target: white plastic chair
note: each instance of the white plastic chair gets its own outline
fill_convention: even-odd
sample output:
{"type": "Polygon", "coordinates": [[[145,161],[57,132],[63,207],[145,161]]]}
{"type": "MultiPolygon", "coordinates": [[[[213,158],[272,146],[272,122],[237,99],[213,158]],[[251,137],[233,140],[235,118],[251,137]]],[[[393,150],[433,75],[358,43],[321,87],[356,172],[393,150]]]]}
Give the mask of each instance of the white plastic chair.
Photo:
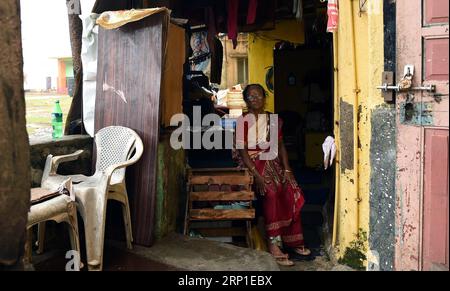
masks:
{"type": "MultiPolygon", "coordinates": [[[[39,230],[43,231],[46,222],[52,220],[58,223],[65,222],[68,227],[70,238],[71,248],[79,254],[80,250],[78,231],[77,215],[76,210],[75,197],[73,194],[73,188],[71,179],[69,177],[64,183],[60,185],[59,195],[45,200],[45,201],[37,203],[31,206],[28,214],[27,229],[27,240],[25,246],[25,262],[31,263],[32,255],[32,227],[37,224],[40,226],[39,230]],[[70,197],[61,192],[65,189],[70,192],[70,197]]],[[[32,197],[33,197],[33,193],[48,193],[52,191],[40,188],[35,188],[31,189],[32,197]]],[[[39,243],[38,253],[43,252],[43,243],[39,243]]]]}
{"type": "MultiPolygon", "coordinates": [[[[89,270],[102,270],[103,264],[103,255],[106,207],[108,198],[118,201],[122,204],[127,246],[130,250],[133,242],[129,204],[125,181],[125,168],[137,162],[143,154],[143,144],[141,138],[131,129],[118,126],[110,126],[99,130],[95,136],[95,141],[97,153],[96,168],[94,175],[88,177],[83,175],[62,176],[56,174],[58,165],[63,162],[76,160],[83,151],[80,150],[69,155],[55,157],[48,155],[42,179],[41,187],[52,189],[67,177],[71,177],[74,184],[74,189],[78,210],[84,222],[87,257],[88,266],[89,270]]],[[[43,239],[39,238],[40,244],[43,239]]]]}

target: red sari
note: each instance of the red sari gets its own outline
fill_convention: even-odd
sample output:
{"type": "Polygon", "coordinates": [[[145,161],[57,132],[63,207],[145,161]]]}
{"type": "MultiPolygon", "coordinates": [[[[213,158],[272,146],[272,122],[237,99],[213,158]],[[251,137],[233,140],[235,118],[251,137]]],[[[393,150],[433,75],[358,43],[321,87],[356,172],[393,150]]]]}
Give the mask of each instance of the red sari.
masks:
{"type": "MultiPolygon", "coordinates": [[[[285,178],[285,173],[281,162],[278,155],[272,160],[264,160],[260,159],[260,154],[266,152],[270,149],[261,149],[260,144],[256,144],[256,148],[248,149],[249,156],[254,163],[257,170],[265,180],[266,186],[266,191],[263,197],[263,209],[267,234],[271,240],[276,238],[281,240],[285,246],[294,247],[300,247],[304,246],[303,234],[300,216],[300,211],[304,204],[304,196],[302,191],[296,181],[290,181],[285,178]]],[[[244,123],[243,141],[236,137],[236,143],[243,143],[246,147],[248,144],[249,128],[253,124],[244,123]]],[[[278,118],[278,139],[282,140],[282,121],[278,118]]],[[[267,130],[270,130],[269,121],[269,114],[266,114],[268,123],[267,130]]],[[[240,117],[237,122],[242,124],[244,118],[240,117]]],[[[237,157],[241,166],[244,166],[241,158],[237,157]]],[[[268,131],[267,140],[270,135],[268,131]]]]}

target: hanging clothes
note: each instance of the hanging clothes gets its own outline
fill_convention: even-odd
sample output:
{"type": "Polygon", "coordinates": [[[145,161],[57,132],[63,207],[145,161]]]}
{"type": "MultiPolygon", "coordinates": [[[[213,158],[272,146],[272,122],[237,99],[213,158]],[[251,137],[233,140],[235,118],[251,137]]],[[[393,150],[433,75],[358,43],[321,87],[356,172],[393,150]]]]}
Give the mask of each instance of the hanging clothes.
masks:
{"type": "Polygon", "coordinates": [[[205,73],[209,72],[210,68],[210,50],[207,39],[207,30],[201,31],[193,32],[191,36],[190,43],[193,54],[190,58],[191,70],[194,71],[201,71],[205,73]]]}
{"type": "Polygon", "coordinates": [[[303,1],[301,0],[293,0],[293,8],[292,13],[298,21],[301,21],[303,18],[303,1]]]}
{"type": "MultiPolygon", "coordinates": [[[[227,4],[228,16],[228,21],[227,25],[228,29],[228,38],[232,40],[234,50],[237,46],[238,25],[239,1],[240,0],[228,0],[227,4]]],[[[247,15],[247,24],[253,24],[255,23],[258,4],[258,0],[249,0],[247,15]]]]}
{"type": "Polygon", "coordinates": [[[221,84],[222,69],[223,59],[223,46],[220,40],[216,37],[214,37],[213,43],[213,47],[211,59],[210,82],[212,83],[221,84]]]}
{"type": "Polygon", "coordinates": [[[215,48],[214,44],[217,33],[216,21],[215,16],[214,8],[211,4],[210,6],[208,6],[204,9],[205,17],[205,22],[208,30],[207,37],[208,44],[212,55],[216,54],[215,53],[215,48]]]}
{"type": "Polygon", "coordinates": [[[338,9],[338,0],[328,0],[327,12],[328,18],[327,28],[327,32],[336,32],[338,28],[338,20],[339,16],[338,9]]]}
{"type": "Polygon", "coordinates": [[[238,24],[238,18],[239,0],[228,0],[227,4],[228,16],[227,30],[228,32],[228,38],[232,40],[234,50],[237,46],[238,24]]]}
{"type": "Polygon", "coordinates": [[[297,6],[295,16],[298,21],[304,20],[303,19],[303,0],[296,0],[296,4],[297,6]]]}
{"type": "Polygon", "coordinates": [[[217,37],[217,24],[216,13],[215,11],[217,7],[212,5],[210,5],[205,8],[205,22],[207,26],[207,39],[209,47],[211,54],[210,77],[211,84],[212,83],[220,84],[221,82],[222,69],[223,55],[223,47],[221,41],[217,37]]]}
{"type": "Polygon", "coordinates": [[[325,170],[332,166],[334,160],[336,155],[336,146],[334,138],[330,136],[328,136],[325,140],[322,146],[322,147],[324,154],[324,168],[325,170]]]}
{"type": "Polygon", "coordinates": [[[247,24],[252,24],[255,22],[256,18],[256,14],[257,10],[258,2],[257,0],[249,0],[248,10],[247,19],[247,24]]]}

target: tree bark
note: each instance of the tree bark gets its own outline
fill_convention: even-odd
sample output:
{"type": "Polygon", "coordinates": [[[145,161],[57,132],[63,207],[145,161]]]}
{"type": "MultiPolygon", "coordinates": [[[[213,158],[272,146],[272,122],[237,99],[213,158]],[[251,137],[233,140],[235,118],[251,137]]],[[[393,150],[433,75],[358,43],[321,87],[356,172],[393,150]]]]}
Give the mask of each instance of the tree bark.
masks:
{"type": "MultiPolygon", "coordinates": [[[[71,105],[68,114],[66,121],[65,130],[65,135],[74,134],[80,134],[84,132],[79,131],[74,133],[70,130],[72,122],[76,120],[81,120],[82,116],[83,87],[83,74],[81,57],[82,41],[82,22],[77,11],[73,11],[68,6],[68,12],[69,26],[71,46],[73,62],[73,67],[75,79],[74,89],[74,93],[71,105]]],[[[73,1],[66,0],[66,3],[73,2],[73,1]]]]}
{"type": "Polygon", "coordinates": [[[26,230],[27,215],[30,205],[30,169],[29,142],[26,130],[25,109],[25,102],[23,86],[23,65],[21,35],[20,8],[19,0],[1,0],[0,5],[0,123],[0,269],[18,265],[23,254],[26,230]]]}
{"type": "MultiPolygon", "coordinates": [[[[81,119],[83,115],[82,109],[83,97],[83,73],[81,56],[82,44],[82,22],[79,17],[78,12],[73,10],[68,6],[69,29],[73,61],[73,66],[75,79],[74,94],[66,121],[65,130],[65,135],[74,134],[83,134],[85,133],[83,125],[81,127],[81,131],[75,131],[71,130],[71,123],[77,120],[81,120],[81,124],[83,124],[81,119]]],[[[131,0],[117,0],[113,1],[97,0],[93,8],[93,12],[97,13],[101,13],[105,11],[122,10],[131,8],[132,2],[131,0]]],[[[73,4],[74,1],[66,0],[66,4],[73,4]]],[[[140,3],[140,1],[136,1],[135,2],[140,3]]]]}

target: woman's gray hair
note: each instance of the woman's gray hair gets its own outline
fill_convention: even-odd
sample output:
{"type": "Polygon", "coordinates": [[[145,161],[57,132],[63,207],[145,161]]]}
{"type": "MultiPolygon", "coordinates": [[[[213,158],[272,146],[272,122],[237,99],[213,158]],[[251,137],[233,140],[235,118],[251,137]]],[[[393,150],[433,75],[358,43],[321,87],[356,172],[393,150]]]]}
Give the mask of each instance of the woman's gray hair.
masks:
{"type": "Polygon", "coordinates": [[[263,93],[264,98],[268,97],[267,96],[266,90],[264,88],[261,84],[255,83],[253,84],[251,84],[247,85],[243,91],[243,98],[246,103],[248,100],[248,92],[252,87],[260,89],[263,93]]]}

